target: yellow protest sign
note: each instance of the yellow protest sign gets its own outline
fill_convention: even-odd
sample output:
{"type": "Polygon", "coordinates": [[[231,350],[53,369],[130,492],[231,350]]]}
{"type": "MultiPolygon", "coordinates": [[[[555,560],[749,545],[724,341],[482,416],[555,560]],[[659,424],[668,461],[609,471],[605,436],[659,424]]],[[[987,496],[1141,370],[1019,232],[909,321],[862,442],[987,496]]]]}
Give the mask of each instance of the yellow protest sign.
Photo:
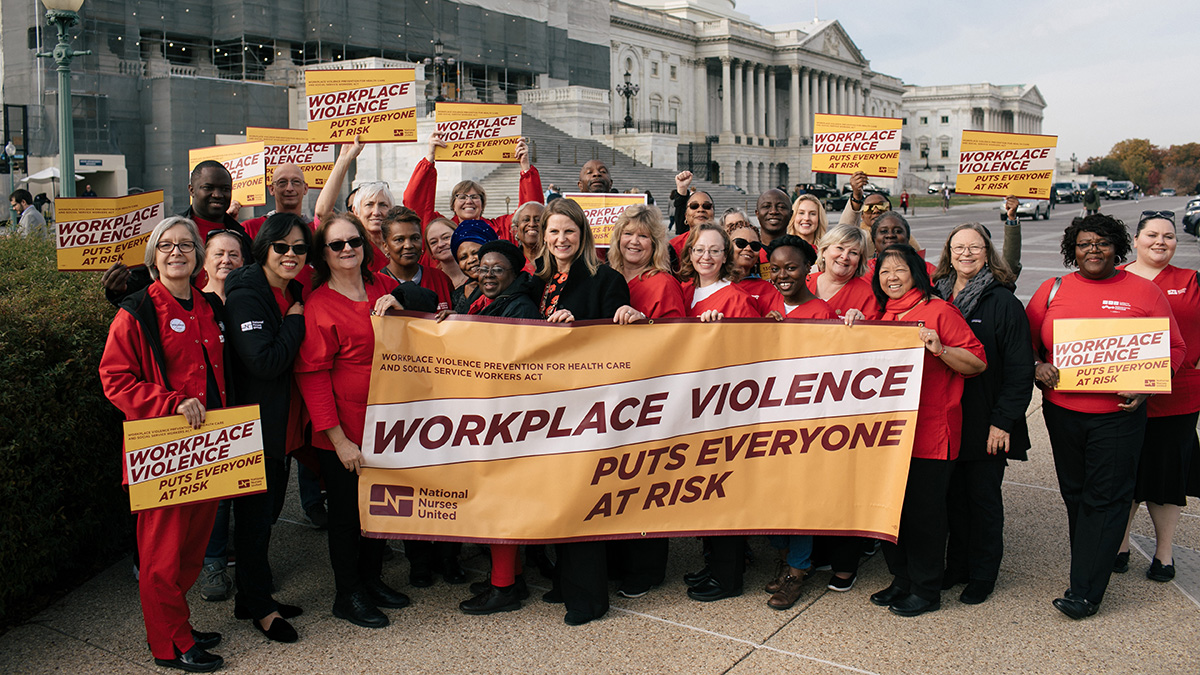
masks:
{"type": "Polygon", "coordinates": [[[1055,168],[1056,136],[964,130],[962,134],[956,189],[957,194],[963,194],[1005,197],[1011,195],[1032,199],[1049,199],[1055,168]]]}
{"type": "Polygon", "coordinates": [[[567,193],[562,196],[577,202],[583,210],[592,232],[596,248],[609,248],[613,228],[617,220],[628,206],[646,203],[646,194],[598,193],[567,193]]]}
{"type": "Polygon", "coordinates": [[[374,318],[375,351],[362,448],[366,465],[358,485],[362,526],[371,536],[516,543],[708,534],[789,533],[851,534],[896,539],[916,421],[923,356],[917,325],[858,325],[851,329],[836,322],[674,321],[620,327],[607,321],[558,327],[473,317],[443,321],[403,316],[374,318]]]}
{"type": "Polygon", "coordinates": [[[898,174],[899,155],[901,147],[901,119],[863,116],[824,114],[815,114],[812,165],[813,172],[840,174],[852,174],[861,171],[870,176],[895,178],[898,174]]]}
{"type": "Polygon", "coordinates": [[[1052,362],[1059,371],[1058,391],[1154,393],[1170,394],[1171,390],[1171,364],[1169,318],[1148,318],[1058,319],[1054,321],[1052,362]]]}
{"type": "Polygon", "coordinates": [[[322,188],[331,172],[336,159],[332,143],[312,143],[306,130],[246,127],[246,136],[248,141],[263,141],[265,148],[265,174],[268,185],[273,179],[274,168],[284,164],[296,164],[300,169],[309,188],[322,188]]]}
{"type": "Polygon", "coordinates": [[[189,150],[189,173],[199,162],[211,160],[219,162],[229,170],[233,181],[233,192],[232,199],[244,206],[266,205],[265,178],[265,144],[260,141],[243,143],[195,149],[189,150]]]}
{"type": "Polygon", "coordinates": [[[181,415],[125,422],[125,469],[132,511],[259,493],[266,490],[259,406],[253,405],[207,411],[206,420],[200,429],[193,429],[181,415]]]}
{"type": "Polygon", "coordinates": [[[521,106],[503,104],[455,103],[437,102],[435,106],[435,127],[448,147],[435,149],[435,159],[439,161],[508,163],[518,162],[514,151],[521,136],[521,106]]]}
{"type": "Polygon", "coordinates": [[[305,93],[307,105],[307,128],[311,142],[353,143],[356,134],[365,142],[416,142],[416,116],[415,69],[364,69],[360,70],[305,70],[305,93]]]}
{"type": "Polygon", "coordinates": [[[85,271],[104,270],[116,263],[121,263],[131,268],[144,265],[145,246],[152,230],[163,218],[163,190],[157,190],[118,198],[59,198],[55,203],[57,221],[56,228],[57,268],[64,271],[85,271]]]}

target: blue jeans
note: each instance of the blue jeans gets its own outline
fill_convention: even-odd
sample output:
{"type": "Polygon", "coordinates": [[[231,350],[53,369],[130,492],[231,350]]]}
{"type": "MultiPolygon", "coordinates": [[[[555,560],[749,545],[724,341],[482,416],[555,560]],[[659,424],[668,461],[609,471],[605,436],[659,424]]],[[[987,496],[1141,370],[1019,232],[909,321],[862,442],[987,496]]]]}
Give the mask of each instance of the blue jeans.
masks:
{"type": "Polygon", "coordinates": [[[807,569],[810,565],[814,538],[810,535],[769,535],[769,543],[778,550],[787,550],[786,561],[790,567],[797,569],[807,569]]]}

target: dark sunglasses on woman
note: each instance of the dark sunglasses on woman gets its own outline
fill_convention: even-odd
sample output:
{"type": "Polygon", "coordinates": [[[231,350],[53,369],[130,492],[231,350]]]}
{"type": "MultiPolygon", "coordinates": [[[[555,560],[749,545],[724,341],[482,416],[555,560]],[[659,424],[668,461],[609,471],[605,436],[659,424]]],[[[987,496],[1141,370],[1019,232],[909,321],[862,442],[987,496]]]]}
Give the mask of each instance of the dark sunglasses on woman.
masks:
{"type": "MultiPolygon", "coordinates": [[[[307,254],[308,249],[308,245],[303,243],[291,245],[281,242],[274,242],[270,245],[275,254],[284,255],[290,250],[297,256],[303,256],[307,254]]],[[[340,247],[333,250],[338,251],[342,250],[340,247]]],[[[329,247],[333,248],[332,242],[329,247]]]]}
{"type": "Polygon", "coordinates": [[[736,238],[732,240],[736,247],[740,249],[746,248],[748,245],[754,252],[758,252],[764,248],[760,241],[749,241],[743,238],[736,238]]]}
{"type": "Polygon", "coordinates": [[[362,237],[357,236],[347,240],[331,241],[326,244],[329,248],[335,252],[341,252],[347,244],[354,249],[360,248],[364,242],[362,237]]]}

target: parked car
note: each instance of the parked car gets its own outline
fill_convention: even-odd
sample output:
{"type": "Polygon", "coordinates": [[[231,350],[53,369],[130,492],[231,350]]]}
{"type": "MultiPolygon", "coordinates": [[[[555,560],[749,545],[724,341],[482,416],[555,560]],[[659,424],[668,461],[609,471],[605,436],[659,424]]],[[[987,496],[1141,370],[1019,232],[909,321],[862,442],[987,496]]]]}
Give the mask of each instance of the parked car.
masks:
{"type": "Polygon", "coordinates": [[[1052,185],[1052,190],[1058,203],[1071,203],[1076,201],[1076,185],[1072,182],[1057,182],[1052,185]]]}
{"type": "Polygon", "coordinates": [[[1130,181],[1115,181],[1108,186],[1107,195],[1109,199],[1118,199],[1127,200],[1135,196],[1136,186],[1130,181]]]}
{"type": "Polygon", "coordinates": [[[1160,192],[1160,196],[1167,197],[1172,197],[1176,196],[1176,192],[1175,188],[1163,188],[1160,192]]]}
{"type": "Polygon", "coordinates": [[[1017,210],[1017,216],[1018,220],[1023,217],[1030,218],[1035,221],[1040,217],[1044,220],[1048,220],[1050,215],[1049,200],[1019,199],[1019,204],[1017,210]]]}
{"type": "Polygon", "coordinates": [[[1198,231],[1200,228],[1200,198],[1194,198],[1188,202],[1184,210],[1184,215],[1182,220],[1183,228],[1185,232],[1194,236],[1199,236],[1198,231]]]}
{"type": "Polygon", "coordinates": [[[956,187],[954,183],[938,182],[936,183],[930,183],[927,190],[928,194],[938,194],[942,191],[944,187],[949,186],[951,194],[956,193],[956,187]]]}
{"type": "Polygon", "coordinates": [[[1095,186],[1101,198],[1107,198],[1110,181],[1106,180],[1098,180],[1092,181],[1091,185],[1095,186]]]}

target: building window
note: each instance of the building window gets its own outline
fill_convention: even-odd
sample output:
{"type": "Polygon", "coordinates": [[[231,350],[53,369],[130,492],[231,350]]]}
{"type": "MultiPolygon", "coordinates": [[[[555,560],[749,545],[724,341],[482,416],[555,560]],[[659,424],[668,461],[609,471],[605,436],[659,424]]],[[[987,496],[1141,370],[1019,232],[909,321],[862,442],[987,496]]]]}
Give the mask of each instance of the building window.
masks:
{"type": "Polygon", "coordinates": [[[950,154],[950,143],[945,141],[941,142],[941,150],[940,150],[942,158],[949,158],[950,154]]]}
{"type": "Polygon", "coordinates": [[[658,62],[651,62],[651,76],[656,77],[659,75],[659,66],[658,62]]]}
{"type": "Polygon", "coordinates": [[[633,63],[631,58],[627,58],[625,62],[625,71],[632,73],[633,71],[633,63]]]}
{"type": "Polygon", "coordinates": [[[949,122],[949,116],[945,115],[944,115],[942,116],[941,117],[941,124],[948,124],[949,122]]]}
{"type": "Polygon", "coordinates": [[[920,118],[920,122],[923,126],[928,124],[928,117],[926,116],[921,116],[920,118]]]}
{"type": "Polygon", "coordinates": [[[672,65],[669,67],[670,77],[671,80],[677,80],[677,65],[672,65]]]}
{"type": "Polygon", "coordinates": [[[902,126],[906,126],[907,124],[907,118],[903,118],[902,121],[902,126]]]}
{"type": "Polygon", "coordinates": [[[650,108],[650,115],[651,119],[657,121],[659,118],[659,113],[660,109],[658,105],[652,104],[650,108]]]}

